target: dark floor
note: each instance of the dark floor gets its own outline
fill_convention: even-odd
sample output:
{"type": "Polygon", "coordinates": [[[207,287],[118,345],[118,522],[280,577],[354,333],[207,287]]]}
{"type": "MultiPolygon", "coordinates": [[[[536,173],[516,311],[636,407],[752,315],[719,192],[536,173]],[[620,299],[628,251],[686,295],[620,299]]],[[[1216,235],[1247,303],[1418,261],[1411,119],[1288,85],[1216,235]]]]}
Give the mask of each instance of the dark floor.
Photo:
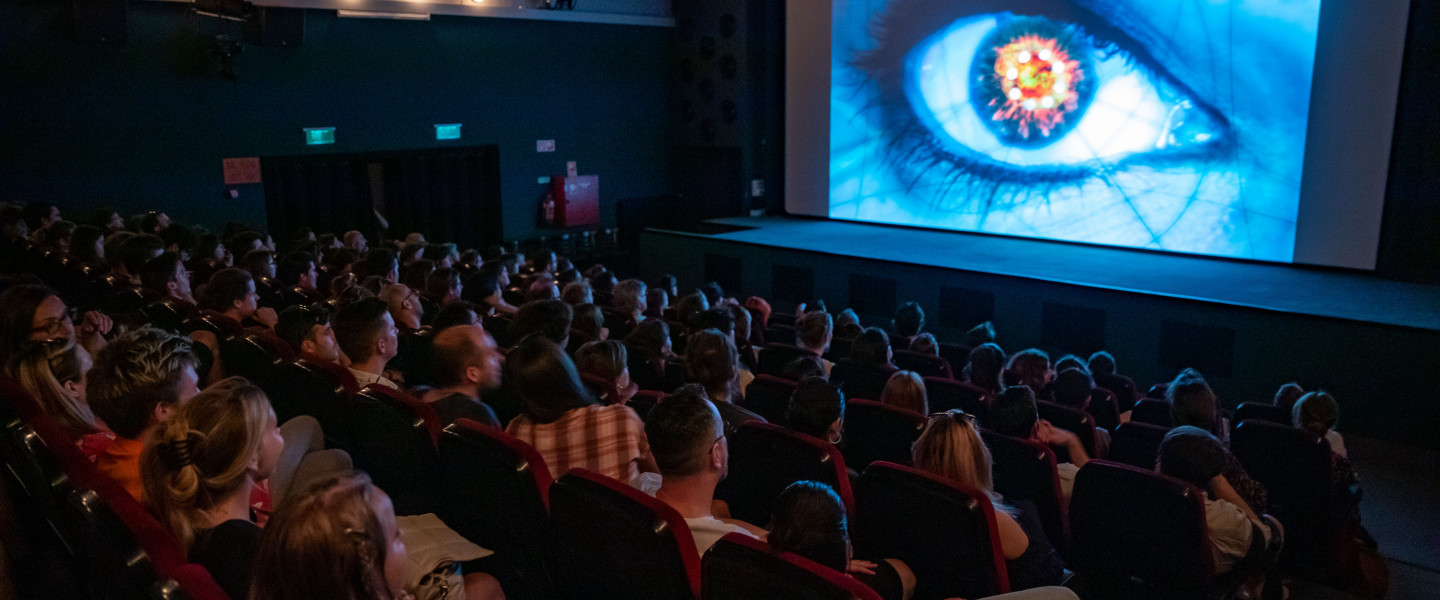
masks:
{"type": "Polygon", "coordinates": [[[752,244],[1021,277],[1275,310],[1283,312],[1347,319],[1440,331],[1440,287],[1389,281],[1361,272],[1212,258],[998,236],[980,235],[827,220],[780,217],[739,217],[712,221],[745,229],[711,233],[713,238],[752,244]]]}
{"type": "MultiPolygon", "coordinates": [[[[1418,449],[1376,439],[1347,436],[1346,443],[1350,457],[1364,487],[1364,498],[1362,502],[1363,523],[1377,540],[1391,570],[1391,590],[1386,598],[1394,600],[1433,600],[1440,597],[1440,452],[1418,449]]],[[[1299,580],[1289,582],[1292,600],[1358,600],[1362,597],[1299,580]]]]}

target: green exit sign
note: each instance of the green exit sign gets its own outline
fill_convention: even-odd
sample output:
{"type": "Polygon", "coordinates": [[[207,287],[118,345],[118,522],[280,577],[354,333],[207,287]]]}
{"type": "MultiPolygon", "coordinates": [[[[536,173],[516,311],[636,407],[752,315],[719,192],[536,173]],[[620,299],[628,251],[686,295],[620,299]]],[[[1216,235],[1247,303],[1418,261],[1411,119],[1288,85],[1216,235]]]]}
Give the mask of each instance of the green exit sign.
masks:
{"type": "Polygon", "coordinates": [[[461,124],[456,123],[454,124],[435,124],[435,135],[437,140],[455,140],[461,138],[461,124]]]}
{"type": "Polygon", "coordinates": [[[323,128],[304,128],[305,138],[306,145],[319,145],[334,144],[335,140],[335,127],[325,127],[323,128]]]}

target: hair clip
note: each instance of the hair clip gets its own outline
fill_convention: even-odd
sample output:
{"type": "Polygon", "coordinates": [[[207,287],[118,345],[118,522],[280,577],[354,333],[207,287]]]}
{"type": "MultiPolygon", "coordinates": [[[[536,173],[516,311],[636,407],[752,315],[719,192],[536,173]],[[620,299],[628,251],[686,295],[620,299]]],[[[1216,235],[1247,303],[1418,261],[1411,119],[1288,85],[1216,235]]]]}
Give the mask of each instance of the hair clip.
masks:
{"type": "Polygon", "coordinates": [[[179,469],[193,464],[193,460],[188,435],[183,438],[171,440],[163,444],[165,451],[165,456],[172,468],[179,469]]]}

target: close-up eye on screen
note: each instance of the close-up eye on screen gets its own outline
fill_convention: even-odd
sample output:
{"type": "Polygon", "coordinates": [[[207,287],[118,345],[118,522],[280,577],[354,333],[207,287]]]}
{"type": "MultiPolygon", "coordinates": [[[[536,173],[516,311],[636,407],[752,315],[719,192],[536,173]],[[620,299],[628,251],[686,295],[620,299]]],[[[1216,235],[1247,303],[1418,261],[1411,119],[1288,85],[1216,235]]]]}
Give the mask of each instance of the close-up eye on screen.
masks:
{"type": "Polygon", "coordinates": [[[835,0],[833,21],[829,173],[830,217],[835,218],[1285,262],[1293,259],[1321,0],[975,0],[835,0]]]}

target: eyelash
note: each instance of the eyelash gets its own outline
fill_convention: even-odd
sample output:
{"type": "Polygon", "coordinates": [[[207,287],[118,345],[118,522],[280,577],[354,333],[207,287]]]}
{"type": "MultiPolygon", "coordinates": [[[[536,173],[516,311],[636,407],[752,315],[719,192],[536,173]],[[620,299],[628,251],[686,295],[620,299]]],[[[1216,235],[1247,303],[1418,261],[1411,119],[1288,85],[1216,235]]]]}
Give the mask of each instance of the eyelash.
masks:
{"type": "MultiPolygon", "coordinates": [[[[967,16],[984,13],[983,9],[956,7],[950,3],[936,3],[931,0],[892,0],[874,29],[875,49],[861,54],[849,64],[882,91],[867,109],[881,111],[887,134],[890,151],[887,161],[894,164],[936,168],[947,168],[948,173],[934,202],[963,186],[968,197],[983,198],[988,212],[998,198],[1015,198],[1016,194],[1000,194],[1008,186],[1032,196],[1042,195],[1062,186],[1077,186],[1094,178],[1136,163],[1161,166],[1179,160],[1214,160],[1234,152],[1229,119],[1196,97],[1196,93],[1161,66],[1140,43],[1098,15],[1072,7],[1061,20],[1079,25],[1087,33],[1089,44],[1107,56],[1122,52],[1127,65],[1139,70],[1147,77],[1162,80],[1188,98],[1217,123],[1223,134],[1213,142],[1188,150],[1130,157],[1101,167],[1089,166],[1016,167],[1005,165],[977,153],[968,156],[952,152],[915,116],[904,94],[905,56],[919,43],[939,30],[926,28],[921,36],[913,34],[916,23],[952,23],[967,16]],[[1096,32],[1105,32],[1103,39],[1096,32]]],[[[1058,4],[1041,0],[1025,12],[1051,18],[1042,5],[1058,4]]],[[[919,175],[909,185],[919,184],[919,175]]]]}

